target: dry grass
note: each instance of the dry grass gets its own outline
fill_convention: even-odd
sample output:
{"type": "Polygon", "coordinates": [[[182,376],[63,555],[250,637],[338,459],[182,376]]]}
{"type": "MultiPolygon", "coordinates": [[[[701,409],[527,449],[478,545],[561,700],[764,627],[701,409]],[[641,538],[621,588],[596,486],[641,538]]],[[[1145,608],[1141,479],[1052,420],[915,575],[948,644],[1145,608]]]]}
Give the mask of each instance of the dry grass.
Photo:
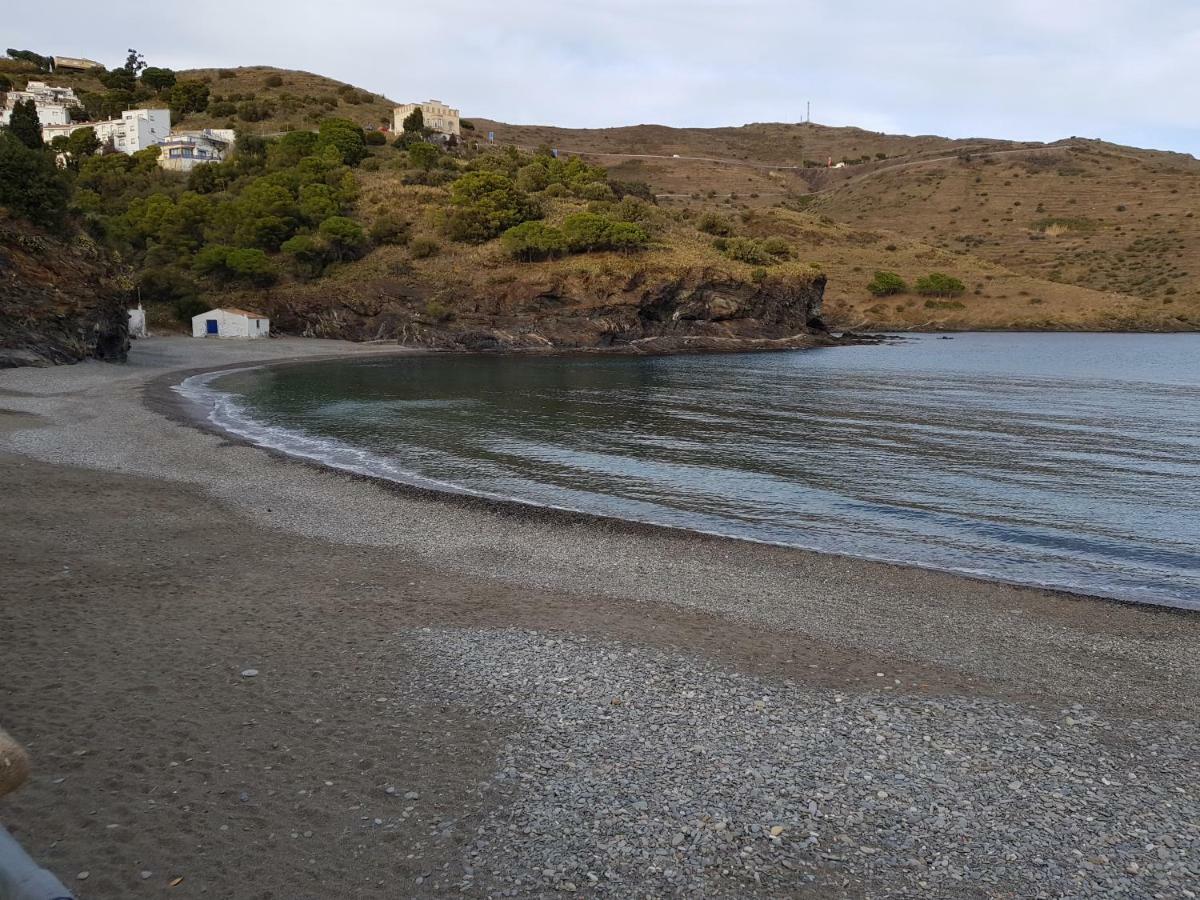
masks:
{"type": "Polygon", "coordinates": [[[312,129],[320,118],[330,116],[345,117],[373,131],[383,125],[390,127],[393,109],[397,104],[381,94],[375,94],[342,82],[304,71],[279,69],[267,66],[250,66],[230,69],[199,69],[182,71],[177,75],[182,79],[196,79],[207,82],[212,94],[224,96],[252,94],[259,100],[267,99],[277,103],[277,111],[270,119],[252,123],[211,117],[204,114],[195,114],[187,118],[187,127],[238,127],[261,135],[303,129],[312,129]],[[272,75],[282,79],[282,85],[270,85],[266,82],[272,75]],[[286,98],[291,98],[296,107],[288,112],[286,98]]]}
{"type": "Polygon", "coordinates": [[[1052,145],[897,136],[814,125],[757,125],[717,129],[671,129],[658,126],[588,130],[506,125],[477,119],[480,131],[496,130],[498,140],[525,145],[545,144],[584,152],[588,159],[608,166],[614,177],[649,182],[666,208],[715,209],[731,214],[774,208],[801,210],[847,227],[824,234],[810,229],[811,246],[798,247],[829,273],[828,307],[835,322],[863,327],[1115,328],[1200,329],[1200,164],[1193,157],[1074,139],[1052,145]],[[866,292],[866,285],[877,269],[896,271],[910,280],[934,270],[956,275],[970,286],[961,310],[926,308],[923,301],[903,297],[882,301],[866,292]],[[839,170],[792,168],[806,160],[864,156],[873,160],[839,170]],[[885,234],[886,240],[862,243],[846,238],[855,231],[885,234]],[[668,158],[639,158],[631,154],[654,154],[668,158]]]}

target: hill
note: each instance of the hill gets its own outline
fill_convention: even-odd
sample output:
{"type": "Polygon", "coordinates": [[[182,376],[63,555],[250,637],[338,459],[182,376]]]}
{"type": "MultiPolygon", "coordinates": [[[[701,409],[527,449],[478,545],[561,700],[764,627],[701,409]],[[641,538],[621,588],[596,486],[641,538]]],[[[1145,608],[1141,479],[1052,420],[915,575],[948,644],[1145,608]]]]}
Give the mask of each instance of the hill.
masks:
{"type": "Polygon", "coordinates": [[[393,109],[398,104],[382,95],[312,73],[264,66],[183,70],[177,74],[181,80],[197,80],[209,86],[211,94],[208,108],[187,116],[187,127],[233,127],[259,134],[279,133],[299,129],[311,129],[323,118],[334,116],[350,119],[368,130],[391,126],[393,109]]]}
{"type": "Polygon", "coordinates": [[[1200,186],[1200,162],[1189,156],[1073,138],[1052,144],[898,136],[811,124],[754,124],[737,128],[677,129],[655,126],[600,129],[560,129],[542,126],[517,126],[476,118],[479,132],[494,131],[500,143],[558,147],[606,166],[617,177],[648,181],[663,206],[699,210],[717,208],[741,216],[772,208],[801,210],[877,237],[850,245],[817,241],[808,250],[830,275],[827,312],[835,322],[860,327],[953,327],[1193,329],[1200,326],[1200,263],[1200,186]],[[928,307],[921,300],[901,299],[883,303],[865,289],[876,270],[897,271],[911,280],[932,266],[954,271],[971,287],[961,309],[928,307]],[[829,159],[847,164],[838,170],[824,167],[829,159]]]}
{"type": "MultiPolygon", "coordinates": [[[[72,161],[67,174],[76,187],[75,212],[89,231],[130,265],[160,329],[217,300],[263,309],[288,332],[457,346],[751,346],[786,338],[801,340],[818,317],[837,328],[1173,330],[1200,329],[1200,233],[1196,221],[1200,164],[1190,157],[1074,139],[1048,144],[885,134],[805,123],[698,129],[644,125],[599,130],[517,126],[480,118],[450,153],[372,133],[391,118],[392,100],[312,73],[254,66],[173,73],[201,99],[173,117],[181,127],[234,126],[244,135],[235,159],[183,177],[157,169],[152,153],[72,161]]],[[[73,85],[92,107],[126,100],[179,106],[173,88],[154,90],[139,79],[123,93],[93,73],[59,73],[51,80],[73,85]]],[[[0,65],[18,81],[34,75],[23,62],[0,65]]]]}

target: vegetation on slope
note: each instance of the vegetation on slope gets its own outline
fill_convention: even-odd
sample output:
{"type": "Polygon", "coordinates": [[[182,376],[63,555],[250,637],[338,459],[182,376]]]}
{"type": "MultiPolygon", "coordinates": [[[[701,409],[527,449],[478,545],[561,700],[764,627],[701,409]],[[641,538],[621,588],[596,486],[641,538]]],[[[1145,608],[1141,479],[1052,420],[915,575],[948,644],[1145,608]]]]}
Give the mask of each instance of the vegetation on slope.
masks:
{"type": "MultiPolygon", "coordinates": [[[[700,271],[725,284],[762,285],[827,275],[826,320],[851,328],[993,328],[1186,329],[1200,326],[1200,229],[1195,220],[1200,166],[1192,158],[1072,140],[1055,145],[895,136],[812,125],[763,124],[721,129],[632,128],[572,130],[477,121],[477,131],[449,153],[426,141],[417,126],[392,146],[377,128],[390,120],[391,100],[319,76],[264,67],[170,72],[130,52],[124,65],[103,73],[56,74],[52,81],[76,85],[90,113],[105,114],[130,102],[169,105],[182,127],[233,126],[240,134],[237,158],[183,178],[157,170],[151,152],[131,159],[99,155],[83,133],[67,152],[74,210],[92,232],[141,272],[140,283],[160,322],[234,291],[246,302],[279,311],[298,330],[308,329],[322,306],[372,294],[389,298],[391,319],[377,336],[425,325],[486,321],[486,309],[515,309],[535,295],[603,298],[623,293],[622,284],[692,278],[700,271]],[[496,131],[500,147],[479,147],[475,135],[496,131]]],[[[15,87],[36,74],[37,62],[25,58],[0,65],[15,87]]]]}
{"type": "Polygon", "coordinates": [[[538,141],[584,153],[588,160],[605,164],[615,176],[646,179],[664,207],[725,212],[725,216],[770,208],[801,210],[885,239],[857,247],[809,249],[830,275],[828,314],[832,323],[861,327],[918,328],[949,327],[1194,329],[1200,326],[1200,267],[1189,262],[1200,257],[1200,163],[1188,156],[1073,139],[1050,145],[973,139],[957,141],[925,136],[912,138],[815,125],[760,124],[721,129],[672,129],[659,126],[587,130],[505,125],[477,119],[479,127],[496,131],[500,141],[538,141]],[[870,288],[875,271],[894,271],[913,282],[932,267],[953,268],[968,288],[958,307],[930,308],[916,297],[885,304],[870,288]],[[843,169],[813,168],[808,162],[847,161],[843,169]]]}

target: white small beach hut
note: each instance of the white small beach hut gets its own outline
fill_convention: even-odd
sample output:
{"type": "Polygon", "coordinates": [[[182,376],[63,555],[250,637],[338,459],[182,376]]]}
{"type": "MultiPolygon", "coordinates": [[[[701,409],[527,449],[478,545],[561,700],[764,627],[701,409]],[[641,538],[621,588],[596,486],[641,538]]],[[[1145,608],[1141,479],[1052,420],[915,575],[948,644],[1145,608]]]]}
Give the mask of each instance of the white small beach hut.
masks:
{"type": "Polygon", "coordinates": [[[269,336],[269,319],[258,313],[236,308],[217,308],[192,317],[192,337],[245,338],[263,338],[269,336]]]}

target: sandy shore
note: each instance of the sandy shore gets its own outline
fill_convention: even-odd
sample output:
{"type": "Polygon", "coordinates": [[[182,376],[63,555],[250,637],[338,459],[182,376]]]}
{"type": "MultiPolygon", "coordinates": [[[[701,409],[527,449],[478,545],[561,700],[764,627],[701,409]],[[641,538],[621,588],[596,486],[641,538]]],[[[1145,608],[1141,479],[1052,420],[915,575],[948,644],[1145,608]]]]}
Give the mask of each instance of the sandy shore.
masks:
{"type": "Polygon", "coordinates": [[[274,340],[261,346],[158,338],[136,343],[130,364],[0,372],[0,495],[4,496],[0,715],[39,763],[34,783],[0,808],[0,816],[36,856],[89,897],[159,894],[179,876],[171,894],[258,897],[551,894],[769,896],[1177,895],[1199,877],[1200,616],[981,582],[939,573],[668,532],[549,517],[422,496],[283,459],[177,422],[162,385],[197,367],[373,351],[328,341],[274,340]]]}

